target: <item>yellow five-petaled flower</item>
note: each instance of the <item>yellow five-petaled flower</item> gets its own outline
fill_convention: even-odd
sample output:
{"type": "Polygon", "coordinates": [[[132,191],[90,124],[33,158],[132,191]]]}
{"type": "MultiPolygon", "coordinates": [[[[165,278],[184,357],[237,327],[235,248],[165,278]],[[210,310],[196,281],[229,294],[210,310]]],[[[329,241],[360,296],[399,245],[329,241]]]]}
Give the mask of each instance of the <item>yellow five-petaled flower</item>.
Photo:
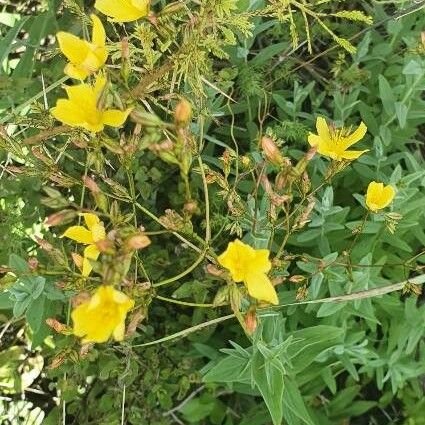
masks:
{"type": "Polygon", "coordinates": [[[125,331],[125,321],[128,311],[132,309],[134,305],[134,301],[122,292],[115,289],[108,284],[107,286],[100,286],[91,298],[74,308],[71,314],[73,322],[73,332],[75,336],[82,337],[82,343],[99,343],[106,342],[112,335],[115,340],[119,341],[123,340],[125,331]]]}
{"type": "Polygon", "coordinates": [[[73,86],[69,86],[65,87],[69,99],[59,99],[55,107],[51,109],[52,115],[58,120],[70,126],[81,127],[89,131],[94,132],[102,131],[105,125],[116,127],[122,126],[132,109],[131,107],[124,111],[116,109],[104,109],[102,105],[103,101],[102,97],[106,84],[106,78],[98,74],[94,86],[85,83],[73,86]]]}
{"type": "Polygon", "coordinates": [[[88,76],[103,67],[107,59],[106,40],[106,36],[104,28],[99,18],[95,15],[90,15],[93,23],[92,41],[90,42],[79,38],[71,33],[65,32],[60,32],[56,34],[60,49],[69,61],[64,70],[65,74],[73,78],[83,80],[88,76]]]}
{"type": "Polygon", "coordinates": [[[368,184],[366,196],[366,205],[372,212],[376,212],[379,210],[384,208],[390,204],[395,196],[395,191],[392,185],[383,186],[385,184],[373,181],[368,184]]]}
{"type": "Polygon", "coordinates": [[[366,133],[367,129],[366,125],[362,122],[356,130],[350,134],[349,129],[343,128],[336,128],[327,124],[326,120],[322,117],[318,117],[316,123],[317,135],[310,132],[308,136],[308,142],[313,147],[317,147],[318,153],[329,157],[338,161],[347,160],[353,160],[358,158],[359,156],[368,151],[368,149],[359,151],[347,149],[362,139],[366,133]]]}
{"type": "Polygon", "coordinates": [[[96,215],[91,213],[83,213],[83,215],[87,228],[83,226],[72,226],[68,228],[62,236],[62,237],[66,237],[80,243],[87,245],[87,246],[84,250],[84,256],[82,264],[82,275],[87,276],[91,273],[92,267],[90,260],[96,261],[100,254],[100,252],[95,243],[105,239],[106,235],[104,226],[96,215]]]}
{"type": "Polygon", "coordinates": [[[244,282],[248,291],[249,295],[261,301],[273,304],[278,304],[278,298],[274,287],[267,275],[271,268],[271,263],[269,259],[269,250],[265,249],[255,249],[237,239],[233,242],[230,242],[226,250],[218,258],[219,264],[229,270],[232,278],[236,282],[244,282]]]}
{"type": "Polygon", "coordinates": [[[109,17],[114,21],[119,22],[129,22],[134,21],[141,18],[145,16],[149,13],[150,1],[148,0],[96,0],[95,5],[94,5],[97,10],[109,17]]]}

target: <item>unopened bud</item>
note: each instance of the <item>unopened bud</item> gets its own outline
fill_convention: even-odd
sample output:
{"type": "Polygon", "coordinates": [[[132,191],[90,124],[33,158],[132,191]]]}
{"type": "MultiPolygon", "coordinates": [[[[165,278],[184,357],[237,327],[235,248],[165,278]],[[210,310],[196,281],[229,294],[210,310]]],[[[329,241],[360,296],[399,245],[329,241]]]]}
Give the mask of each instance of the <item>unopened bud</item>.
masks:
{"type": "Polygon", "coordinates": [[[62,354],[54,358],[51,362],[48,367],[48,369],[55,369],[61,365],[65,362],[65,355],[62,354]]]}
{"type": "Polygon", "coordinates": [[[130,55],[129,48],[129,42],[127,37],[123,37],[121,40],[121,58],[124,60],[128,60],[130,55]]]}
{"type": "Polygon", "coordinates": [[[109,254],[113,254],[115,250],[114,249],[114,243],[110,239],[106,238],[95,242],[96,246],[100,252],[109,254]]]}
{"type": "Polygon", "coordinates": [[[44,223],[48,226],[55,226],[59,225],[64,224],[71,221],[76,217],[76,212],[73,210],[68,209],[49,215],[44,223]]]}
{"type": "Polygon", "coordinates": [[[74,263],[77,267],[78,269],[82,269],[83,265],[83,257],[77,253],[71,253],[71,256],[74,263]]]}
{"type": "Polygon", "coordinates": [[[191,119],[192,115],[192,107],[191,105],[186,99],[182,98],[177,104],[175,109],[174,116],[175,124],[179,127],[183,127],[187,126],[191,119]]]}
{"type": "Polygon", "coordinates": [[[43,239],[39,238],[38,236],[34,236],[34,238],[40,248],[44,251],[49,252],[53,251],[54,248],[52,244],[48,242],[43,239]]]}
{"type": "Polygon", "coordinates": [[[245,168],[249,168],[249,167],[251,163],[251,161],[249,157],[245,155],[240,158],[242,164],[245,168]]]}
{"type": "Polygon", "coordinates": [[[261,140],[261,147],[263,151],[266,158],[273,164],[279,166],[280,166],[284,163],[283,157],[274,141],[269,137],[265,136],[263,136],[261,140]]]}
{"type": "Polygon", "coordinates": [[[306,299],[308,295],[308,290],[306,286],[304,285],[299,288],[298,289],[296,295],[296,301],[302,301],[306,299]]]}
{"type": "Polygon", "coordinates": [[[70,330],[68,326],[60,322],[54,318],[47,318],[46,320],[46,324],[51,328],[55,330],[58,333],[65,334],[69,334],[70,330]]]}
{"type": "Polygon", "coordinates": [[[205,268],[207,273],[213,276],[219,277],[224,275],[224,270],[219,268],[216,266],[210,263],[205,268]]]}
{"type": "Polygon", "coordinates": [[[256,313],[255,309],[250,309],[247,314],[246,314],[244,319],[246,330],[248,334],[248,335],[252,335],[255,331],[257,327],[257,320],[256,313]]]}
{"type": "Polygon", "coordinates": [[[199,208],[197,202],[194,200],[193,200],[186,202],[184,205],[184,211],[188,213],[189,215],[193,215],[199,212],[199,208]]]}
{"type": "Polygon", "coordinates": [[[137,250],[142,249],[150,245],[151,241],[147,236],[142,234],[138,234],[138,235],[131,236],[130,238],[126,240],[125,244],[129,250],[137,250]]]}
{"type": "Polygon", "coordinates": [[[94,194],[97,194],[101,192],[99,187],[97,184],[91,177],[87,176],[83,176],[82,179],[85,186],[87,188],[94,194]]]}
{"type": "Polygon", "coordinates": [[[295,283],[300,283],[304,281],[305,279],[305,277],[301,275],[294,275],[289,278],[289,280],[290,282],[295,283]]]}

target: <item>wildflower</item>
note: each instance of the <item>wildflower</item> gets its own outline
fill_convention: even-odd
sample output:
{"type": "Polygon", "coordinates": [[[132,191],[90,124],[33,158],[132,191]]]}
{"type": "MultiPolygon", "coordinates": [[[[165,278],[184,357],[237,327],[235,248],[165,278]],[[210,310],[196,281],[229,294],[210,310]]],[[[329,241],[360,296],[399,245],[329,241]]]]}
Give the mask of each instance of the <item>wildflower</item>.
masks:
{"type": "Polygon", "coordinates": [[[68,228],[62,236],[69,238],[79,243],[84,244],[88,246],[84,249],[84,255],[82,263],[82,275],[87,276],[91,273],[92,267],[90,260],[96,261],[100,253],[100,252],[95,243],[104,239],[105,239],[105,228],[96,215],[91,213],[83,213],[83,215],[87,228],[83,226],[72,226],[68,228]]]}
{"type": "Polygon", "coordinates": [[[122,126],[132,109],[130,108],[125,111],[114,109],[104,110],[98,103],[105,88],[106,82],[105,77],[99,75],[96,79],[94,86],[87,84],[82,84],[74,86],[68,86],[65,88],[69,99],[59,99],[55,107],[51,109],[52,115],[58,120],[68,125],[76,127],[82,127],[89,131],[96,132],[103,130],[105,124],[114,127],[118,127],[122,126]]]}
{"type": "Polygon", "coordinates": [[[271,269],[271,263],[269,259],[269,250],[265,249],[260,249],[256,250],[237,239],[233,242],[230,242],[225,252],[221,254],[218,258],[219,263],[224,267],[230,271],[232,278],[235,282],[244,282],[247,288],[249,295],[259,300],[274,304],[278,304],[278,298],[275,289],[266,273],[271,269]]]}
{"type": "Polygon", "coordinates": [[[347,149],[362,139],[367,131],[366,125],[362,122],[354,132],[350,134],[349,129],[343,128],[338,129],[332,126],[329,126],[323,117],[318,117],[316,123],[317,135],[309,132],[308,139],[309,144],[313,147],[317,147],[317,151],[321,154],[329,157],[338,161],[347,160],[353,160],[369,150],[356,151],[347,149]]]}
{"type": "Polygon", "coordinates": [[[395,192],[394,188],[390,185],[384,186],[384,184],[373,181],[368,184],[366,196],[366,204],[369,209],[373,212],[377,212],[379,210],[384,208],[390,204],[395,196],[395,192]]]}
{"type": "Polygon", "coordinates": [[[99,287],[96,292],[89,300],[85,301],[73,309],[71,316],[73,321],[73,334],[79,337],[83,337],[82,343],[99,343],[106,342],[112,336],[117,341],[121,341],[124,337],[126,316],[128,311],[132,309],[134,305],[134,301],[122,292],[115,289],[111,286],[104,285],[99,287]]]}
{"type": "Polygon", "coordinates": [[[102,13],[111,18],[112,21],[121,22],[129,22],[137,20],[147,15],[149,11],[150,1],[148,0],[96,0],[94,7],[102,13]]]}
{"type": "Polygon", "coordinates": [[[60,49],[69,61],[64,70],[65,74],[72,78],[83,80],[88,76],[103,67],[107,59],[106,40],[106,36],[104,28],[100,20],[97,16],[92,14],[91,19],[93,23],[92,42],[81,39],[70,33],[66,32],[58,32],[57,37],[60,49]]]}

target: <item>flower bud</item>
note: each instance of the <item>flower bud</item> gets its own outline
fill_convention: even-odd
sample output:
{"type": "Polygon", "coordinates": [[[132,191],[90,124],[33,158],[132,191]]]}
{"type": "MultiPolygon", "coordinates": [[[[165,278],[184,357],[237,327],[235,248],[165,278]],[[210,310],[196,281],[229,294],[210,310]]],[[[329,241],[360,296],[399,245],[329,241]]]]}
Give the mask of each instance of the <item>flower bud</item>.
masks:
{"type": "Polygon", "coordinates": [[[77,267],[77,268],[82,269],[83,265],[83,257],[80,255],[76,253],[71,253],[71,256],[74,263],[77,267]]]}
{"type": "Polygon", "coordinates": [[[289,278],[289,280],[290,282],[295,283],[300,283],[304,281],[305,279],[305,277],[301,275],[294,275],[289,278]]]}
{"type": "Polygon", "coordinates": [[[87,176],[83,176],[82,179],[85,186],[88,189],[94,194],[96,194],[101,192],[99,187],[97,184],[91,177],[87,176]]]}
{"type": "Polygon", "coordinates": [[[255,309],[250,309],[245,316],[244,320],[246,329],[248,335],[252,335],[255,331],[257,327],[257,320],[256,313],[255,309]]]}
{"type": "Polygon", "coordinates": [[[175,109],[174,116],[175,123],[177,127],[186,127],[190,121],[192,116],[192,107],[191,105],[186,99],[182,98],[177,104],[175,109]]]}
{"type": "Polygon", "coordinates": [[[267,160],[268,160],[273,164],[278,166],[282,165],[284,161],[283,157],[280,152],[274,141],[269,137],[265,136],[264,135],[261,139],[261,147],[267,160]]]}
{"type": "Polygon", "coordinates": [[[142,249],[150,245],[151,241],[146,235],[141,234],[137,234],[137,235],[132,236],[128,239],[127,239],[125,243],[127,248],[131,250],[137,250],[142,249]]]}
{"type": "Polygon", "coordinates": [[[54,318],[47,318],[46,321],[45,321],[48,326],[53,329],[58,333],[64,334],[68,334],[70,330],[68,326],[64,324],[63,324],[54,318]]]}
{"type": "Polygon", "coordinates": [[[197,202],[194,200],[190,200],[184,204],[184,211],[188,213],[189,215],[193,215],[199,212],[199,208],[197,202]]]}
{"type": "Polygon", "coordinates": [[[55,226],[59,225],[64,224],[71,221],[76,217],[76,213],[74,210],[66,209],[59,212],[52,214],[48,216],[45,222],[46,226],[55,226]]]}

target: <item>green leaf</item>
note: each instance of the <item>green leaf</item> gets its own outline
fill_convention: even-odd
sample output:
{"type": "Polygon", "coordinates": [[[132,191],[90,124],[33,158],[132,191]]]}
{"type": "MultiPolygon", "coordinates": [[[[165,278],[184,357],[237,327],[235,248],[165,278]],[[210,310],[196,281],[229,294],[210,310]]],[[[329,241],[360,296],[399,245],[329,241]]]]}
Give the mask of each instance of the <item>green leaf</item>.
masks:
{"type": "Polygon", "coordinates": [[[271,416],[274,425],[280,425],[283,417],[282,403],[284,386],[284,382],[282,370],[278,368],[271,362],[264,358],[260,352],[256,352],[252,361],[252,378],[260,392],[266,404],[271,416]]]}
{"type": "Polygon", "coordinates": [[[379,89],[380,99],[383,105],[384,109],[389,116],[395,113],[395,106],[396,100],[390,85],[387,80],[384,76],[380,74],[378,78],[379,84],[379,89]]]}
{"type": "Polygon", "coordinates": [[[12,270],[14,272],[17,274],[22,274],[26,273],[30,271],[29,267],[27,263],[24,259],[19,256],[15,254],[10,254],[9,259],[9,266],[12,270]]]}
{"type": "Polygon", "coordinates": [[[285,390],[283,396],[283,404],[285,408],[290,410],[294,416],[301,420],[303,424],[310,425],[315,425],[310,416],[304,403],[303,398],[294,380],[290,379],[285,379],[285,390]]]}
{"type": "Polygon", "coordinates": [[[44,306],[46,299],[44,296],[40,296],[33,300],[29,305],[26,312],[26,318],[31,329],[35,334],[39,329],[44,317],[44,306]]]}

